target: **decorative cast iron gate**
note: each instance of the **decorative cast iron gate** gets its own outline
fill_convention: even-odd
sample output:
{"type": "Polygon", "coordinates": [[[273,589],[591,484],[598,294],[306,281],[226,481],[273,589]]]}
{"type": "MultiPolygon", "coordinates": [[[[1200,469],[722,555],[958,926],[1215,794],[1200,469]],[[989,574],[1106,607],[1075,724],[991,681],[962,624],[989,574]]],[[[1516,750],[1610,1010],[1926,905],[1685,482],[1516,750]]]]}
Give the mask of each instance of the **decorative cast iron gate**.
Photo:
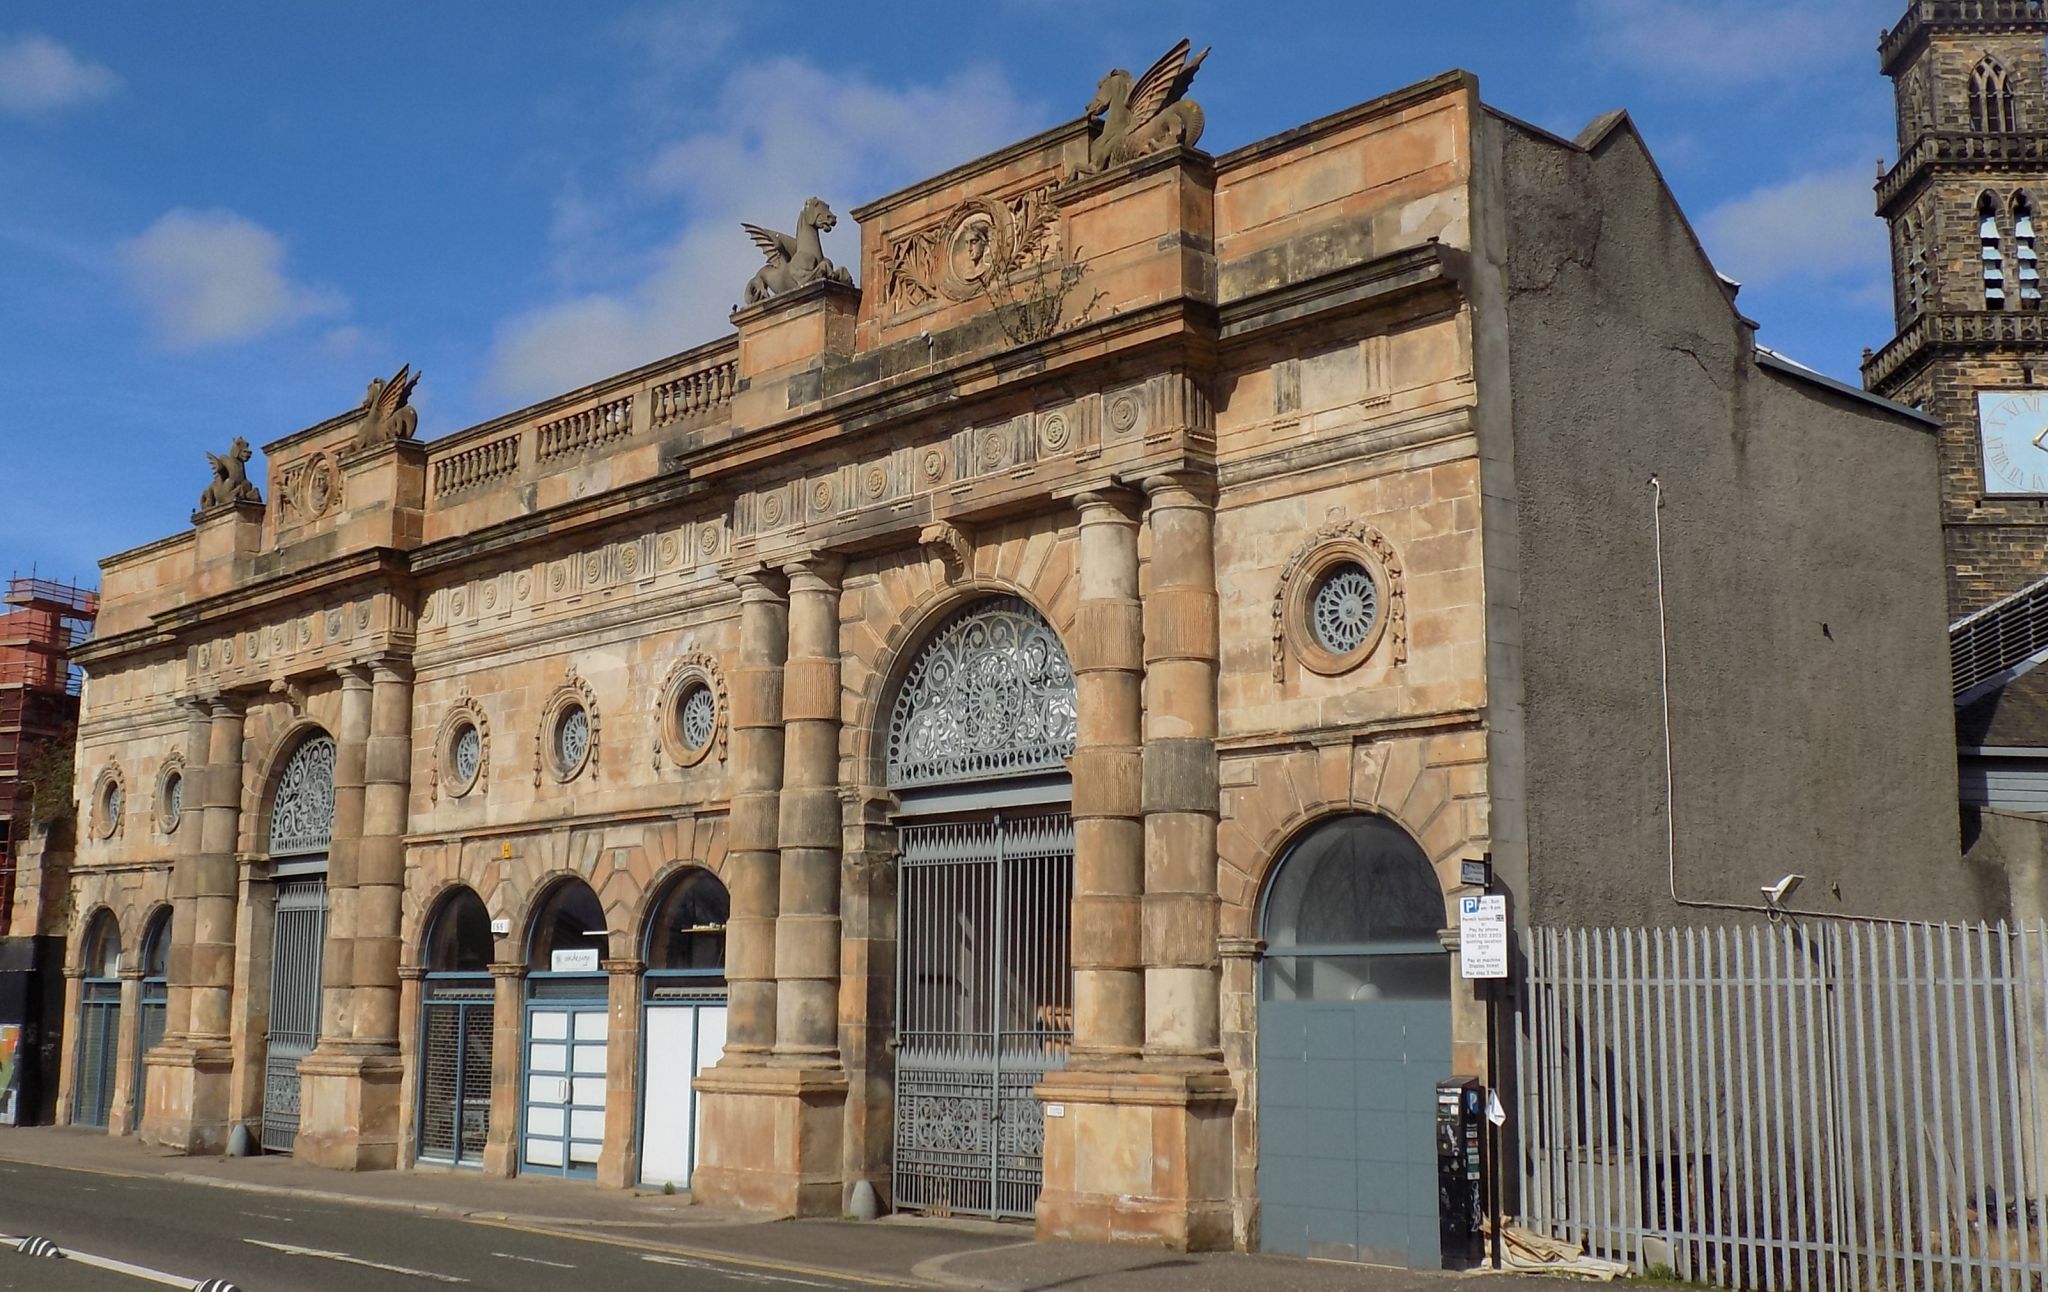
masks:
{"type": "Polygon", "coordinates": [[[325,878],[282,880],[277,885],[271,971],[271,988],[261,1145],[266,1151],[291,1153],[299,1123],[300,1063],[317,1041],[320,1015],[322,954],[327,903],[325,878]]]}
{"type": "Polygon", "coordinates": [[[1074,839],[1070,817],[1060,814],[902,827],[899,878],[899,977],[894,1198],[900,1208],[1017,1218],[1031,1217],[1042,1181],[1043,1111],[1032,1091],[1046,1072],[1063,1066],[1073,1033],[1069,929],[1074,839]]]}

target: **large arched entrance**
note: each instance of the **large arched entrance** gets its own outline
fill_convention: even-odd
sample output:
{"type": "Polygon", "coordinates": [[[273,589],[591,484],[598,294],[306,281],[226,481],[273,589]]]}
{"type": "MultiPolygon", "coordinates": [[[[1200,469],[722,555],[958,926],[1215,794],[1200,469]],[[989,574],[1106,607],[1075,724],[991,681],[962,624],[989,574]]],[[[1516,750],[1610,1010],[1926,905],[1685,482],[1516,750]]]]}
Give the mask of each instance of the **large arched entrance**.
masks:
{"type": "Polygon", "coordinates": [[[643,1053],[640,1122],[640,1174],[643,1183],[687,1187],[696,1163],[700,1099],[694,1087],[698,1076],[722,1057],[726,1035],[725,929],[731,907],[726,886],[708,870],[687,868],[670,884],[647,926],[644,947],[643,1053]]]}
{"type": "Polygon", "coordinates": [[[107,1128],[113,1103],[120,1029],[121,961],[120,930],[112,913],[103,909],[94,916],[84,941],[81,962],[83,971],[79,999],[79,1029],[72,1120],[78,1126],[107,1128]]]}
{"type": "Polygon", "coordinates": [[[320,1023],[323,954],[327,906],[326,880],[334,814],[335,740],[323,733],[310,736],[297,746],[283,767],[270,804],[268,847],[274,884],[274,898],[264,1096],[260,1140],[265,1151],[290,1153],[294,1146],[299,1123],[300,1091],[299,1064],[317,1044],[320,1023]]]}
{"type": "Polygon", "coordinates": [[[604,914],[595,893],[579,878],[559,882],[548,894],[529,930],[526,1025],[527,1037],[521,1172],[593,1177],[604,1139],[609,1028],[608,982],[601,965],[609,944],[604,914]]]}
{"type": "Polygon", "coordinates": [[[1433,1135],[1435,1084],[1451,1074],[1450,958],[1438,935],[1446,917],[1442,890],[1423,850],[1406,831],[1382,817],[1361,814],[1334,818],[1313,826],[1290,846],[1276,867],[1263,903],[1264,952],[1257,1031],[1260,1231],[1266,1251],[1423,1268],[1441,1265],[1433,1135]]]}
{"type": "Polygon", "coordinates": [[[423,1161],[467,1167],[480,1166],[489,1133],[495,988],[489,970],[493,945],[488,909],[474,891],[462,886],[445,897],[429,925],[424,955],[425,972],[421,1002],[420,1095],[417,1157],[423,1161]]]}
{"type": "Polygon", "coordinates": [[[1032,1216],[1042,1181],[1043,1111],[1032,1092],[1046,1072],[1063,1065],[1072,1034],[1072,973],[1068,946],[1074,846],[1066,763],[1076,735],[1075,681],[1064,647],[1046,621],[1020,598],[998,597],[972,603],[941,623],[906,670],[890,707],[886,780],[901,802],[900,832],[894,1201],[899,1208],[1019,1218],[1032,1216]]]}

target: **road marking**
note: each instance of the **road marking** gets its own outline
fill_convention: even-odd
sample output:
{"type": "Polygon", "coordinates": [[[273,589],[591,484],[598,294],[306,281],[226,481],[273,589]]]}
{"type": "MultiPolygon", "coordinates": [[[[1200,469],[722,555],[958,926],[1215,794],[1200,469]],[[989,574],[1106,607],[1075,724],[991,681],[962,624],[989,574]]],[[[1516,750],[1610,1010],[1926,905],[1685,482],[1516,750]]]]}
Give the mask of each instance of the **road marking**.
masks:
{"type": "MultiPolygon", "coordinates": [[[[179,1288],[191,1292],[201,1281],[122,1261],[64,1247],[61,1252],[64,1258],[76,1263],[179,1288]]],[[[0,1240],[15,1242],[21,1241],[1,1234],[0,1240]]]]}
{"type": "Polygon", "coordinates": [[[301,1247],[244,1237],[245,1243],[291,1255],[317,1258],[447,1283],[462,1284],[469,1282],[466,1278],[373,1261],[353,1256],[346,1253],[301,1247]]]}
{"type": "Polygon", "coordinates": [[[656,1254],[643,1254],[642,1259],[647,1262],[706,1271],[749,1281],[782,1283],[813,1287],[830,1288],[831,1284],[810,1280],[763,1273],[754,1271],[723,1268],[709,1262],[656,1254]]]}
{"type": "Polygon", "coordinates": [[[578,1267],[572,1264],[526,1256],[500,1252],[492,1252],[493,1256],[505,1259],[548,1266],[561,1269],[573,1269],[578,1267]]]}
{"type": "Polygon", "coordinates": [[[243,1211],[239,1214],[251,1217],[288,1223],[297,1223],[292,1218],[268,1213],[262,1213],[250,1211],[243,1211]]]}

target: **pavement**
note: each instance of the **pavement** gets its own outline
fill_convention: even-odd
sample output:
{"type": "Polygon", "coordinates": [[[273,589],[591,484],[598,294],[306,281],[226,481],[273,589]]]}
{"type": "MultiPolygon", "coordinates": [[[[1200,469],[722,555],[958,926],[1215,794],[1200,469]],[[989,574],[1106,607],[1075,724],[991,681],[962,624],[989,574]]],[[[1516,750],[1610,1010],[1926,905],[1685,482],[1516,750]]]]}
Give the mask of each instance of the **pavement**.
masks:
{"type": "MultiPolygon", "coordinates": [[[[277,1155],[239,1159],[188,1157],[143,1146],[136,1139],[65,1127],[0,1128],[0,1162],[33,1169],[0,1177],[34,1193],[17,1195],[17,1209],[28,1210],[62,1192],[62,1182],[93,1175],[136,1181],[126,1205],[152,1210],[181,1205],[164,1199],[189,1198],[196,1218],[206,1202],[237,1201],[245,1218],[289,1210],[278,1201],[295,1200],[324,1215],[332,1208],[376,1209],[497,1231],[499,1247],[512,1230],[538,1240],[618,1249],[603,1256],[720,1271],[740,1281],[977,1289],[983,1292],[1150,1292],[1155,1289],[1268,1288],[1286,1292],[1457,1292],[1455,1283],[1484,1277],[1487,1292],[1513,1292],[1538,1280],[1528,1276],[1443,1274],[1235,1253],[1181,1254],[1152,1249],[1035,1241],[1026,1226],[901,1216],[865,1223],[846,1220],[771,1221],[693,1203],[687,1194],[602,1189],[586,1181],[488,1178],[477,1173],[426,1169],[353,1173],[314,1168],[277,1155]]],[[[474,1235],[427,1225],[411,1250],[456,1252],[474,1235]]],[[[402,1226],[353,1226],[357,1240],[374,1233],[396,1243],[402,1226]]],[[[475,1285],[511,1288],[514,1274],[505,1271],[475,1285]]],[[[0,1186],[0,1232],[23,1232],[8,1226],[6,1189],[0,1186]]],[[[0,1288],[14,1287],[11,1264],[0,1264],[0,1288]]],[[[303,1213],[295,1223],[311,1226],[319,1218],[303,1213]]]]}

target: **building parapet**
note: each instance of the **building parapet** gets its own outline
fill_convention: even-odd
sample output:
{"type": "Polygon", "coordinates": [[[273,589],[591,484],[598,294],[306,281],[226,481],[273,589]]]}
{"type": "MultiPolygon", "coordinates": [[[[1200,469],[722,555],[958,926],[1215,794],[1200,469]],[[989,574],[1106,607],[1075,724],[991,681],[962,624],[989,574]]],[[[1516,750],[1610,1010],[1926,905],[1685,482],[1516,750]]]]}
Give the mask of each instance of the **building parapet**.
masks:
{"type": "Polygon", "coordinates": [[[1915,0],[1897,24],[1881,35],[1879,48],[1882,72],[1892,74],[1898,62],[1915,48],[1932,27],[1945,27],[1966,30],[1985,30],[2016,27],[2037,27],[2048,31],[2048,5],[2042,0],[1915,0]]]}
{"type": "Polygon", "coordinates": [[[2048,138],[2038,133],[1938,131],[1922,134],[1875,184],[1877,213],[1889,216],[1897,202],[1916,187],[1918,181],[1930,168],[1941,167],[1994,170],[2040,170],[2048,160],[2048,138]]]}
{"type": "Polygon", "coordinates": [[[1865,387],[1881,393],[1892,377],[1904,370],[1927,349],[1936,346],[1956,346],[1978,348],[2021,345],[2036,346],[2048,344],[2048,316],[2033,312],[2007,311],[1943,311],[1924,313],[1907,324],[1890,343],[1864,360],[1862,367],[1865,387]]]}

